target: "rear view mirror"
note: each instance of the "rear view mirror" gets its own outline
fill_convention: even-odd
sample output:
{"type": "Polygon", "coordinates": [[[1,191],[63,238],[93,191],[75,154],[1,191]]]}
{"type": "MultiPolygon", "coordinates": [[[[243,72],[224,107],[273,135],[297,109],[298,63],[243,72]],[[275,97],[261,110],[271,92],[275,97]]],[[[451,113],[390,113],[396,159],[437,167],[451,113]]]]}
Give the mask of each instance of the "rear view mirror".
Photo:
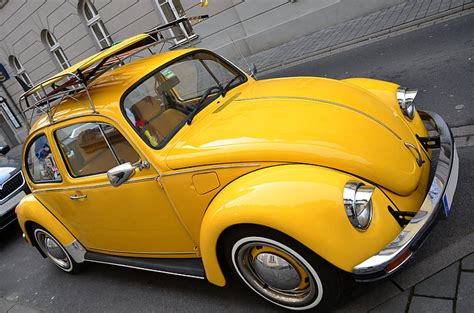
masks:
{"type": "Polygon", "coordinates": [[[10,151],[10,149],[9,145],[4,146],[0,147],[0,154],[5,155],[10,151]]]}
{"type": "Polygon", "coordinates": [[[179,80],[177,76],[173,75],[171,76],[163,79],[165,80],[160,80],[157,87],[156,88],[156,92],[161,95],[165,92],[169,92],[172,88],[179,84],[180,81],[179,80]]]}
{"type": "Polygon", "coordinates": [[[130,162],[126,162],[128,163],[121,164],[109,170],[107,173],[108,178],[113,187],[117,187],[124,183],[125,182],[130,178],[132,177],[135,172],[135,168],[130,162]]]}

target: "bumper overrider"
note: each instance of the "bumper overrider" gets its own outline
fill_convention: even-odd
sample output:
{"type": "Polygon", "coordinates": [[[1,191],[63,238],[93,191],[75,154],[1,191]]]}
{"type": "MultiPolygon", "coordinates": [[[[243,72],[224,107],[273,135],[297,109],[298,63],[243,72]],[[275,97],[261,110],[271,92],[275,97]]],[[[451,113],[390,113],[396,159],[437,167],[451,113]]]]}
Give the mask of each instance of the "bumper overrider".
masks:
{"type": "Polygon", "coordinates": [[[445,121],[436,113],[419,111],[421,119],[428,122],[435,127],[439,135],[439,156],[431,185],[427,194],[418,212],[410,221],[395,239],[381,251],[354,267],[353,271],[356,281],[372,281],[380,279],[393,273],[409,260],[423,242],[429,232],[437,219],[437,216],[442,212],[447,216],[450,210],[458,179],[459,164],[459,160],[452,133],[445,121]]]}

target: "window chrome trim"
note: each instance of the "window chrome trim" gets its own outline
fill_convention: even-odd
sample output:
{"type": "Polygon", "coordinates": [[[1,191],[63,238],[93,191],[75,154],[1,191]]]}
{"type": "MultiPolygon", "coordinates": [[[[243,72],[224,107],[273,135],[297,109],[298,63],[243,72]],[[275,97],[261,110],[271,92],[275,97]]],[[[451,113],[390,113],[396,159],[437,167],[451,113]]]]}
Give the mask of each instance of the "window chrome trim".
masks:
{"type": "MultiPolygon", "coordinates": [[[[49,125],[42,126],[41,129],[51,126],[50,131],[54,140],[55,144],[55,148],[57,148],[61,157],[62,163],[66,169],[67,178],[70,180],[74,180],[86,178],[97,177],[103,175],[107,175],[107,172],[99,173],[88,175],[75,177],[72,175],[67,163],[65,161],[65,157],[59,143],[60,143],[56,135],[57,131],[73,125],[91,123],[97,124],[97,127],[102,128],[98,125],[103,124],[107,124],[115,128],[123,137],[132,148],[142,161],[147,161],[154,170],[159,174],[161,173],[156,166],[150,162],[145,158],[145,154],[142,149],[134,143],[120,124],[113,118],[98,113],[96,114],[89,114],[82,116],[78,116],[65,119],[58,122],[53,125],[55,126],[49,125]],[[65,125],[62,124],[75,119],[79,120],[77,122],[65,125]],[[87,120],[83,121],[83,118],[87,118],[92,116],[93,120],[87,120]],[[102,118],[107,121],[101,121],[100,118],[102,118]]],[[[108,144],[108,140],[105,135],[105,140],[108,144]]],[[[113,153],[115,158],[114,151],[113,153]]]]}

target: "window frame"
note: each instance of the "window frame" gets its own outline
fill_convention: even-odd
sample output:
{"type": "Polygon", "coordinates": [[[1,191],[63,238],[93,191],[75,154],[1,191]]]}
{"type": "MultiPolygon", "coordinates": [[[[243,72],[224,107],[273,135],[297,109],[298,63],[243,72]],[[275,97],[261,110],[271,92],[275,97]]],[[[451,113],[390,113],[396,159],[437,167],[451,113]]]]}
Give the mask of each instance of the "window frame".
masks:
{"type": "Polygon", "coordinates": [[[48,30],[46,30],[45,35],[45,42],[48,47],[50,52],[54,57],[56,62],[63,71],[71,66],[69,61],[64,52],[64,51],[59,43],[59,42],[55,37],[53,33],[48,30]],[[61,56],[65,62],[66,63],[62,63],[59,58],[58,55],[62,55],[61,56]],[[54,44],[51,44],[49,37],[51,40],[54,44]]]}
{"type": "Polygon", "coordinates": [[[186,118],[178,124],[160,143],[158,146],[154,147],[144,135],[136,130],[136,128],[127,117],[125,108],[124,103],[125,98],[134,90],[145,81],[154,75],[158,72],[164,69],[172,64],[181,60],[191,55],[201,53],[205,53],[209,54],[218,59],[241,75],[244,79],[239,83],[235,85],[232,89],[237,87],[248,82],[248,76],[239,68],[233,64],[217,54],[212,51],[204,49],[196,49],[183,54],[169,61],[154,69],[141,78],[136,82],[131,85],[122,95],[120,99],[120,109],[123,117],[132,128],[135,133],[140,137],[145,144],[155,150],[160,150],[164,148],[168,143],[182,128],[186,124],[187,120],[186,118]]]}
{"type": "MultiPolygon", "coordinates": [[[[181,18],[174,4],[171,0],[165,0],[165,3],[160,3],[159,0],[154,0],[157,7],[162,17],[165,22],[166,23],[173,22],[168,20],[162,8],[162,5],[168,4],[169,5],[172,12],[174,14],[175,20],[181,18]]],[[[190,25],[189,25],[194,33],[190,35],[182,23],[179,23],[178,26],[181,30],[183,32],[184,38],[180,40],[176,39],[178,38],[173,38],[173,40],[175,44],[175,46],[178,46],[185,43],[197,38],[199,36],[195,33],[194,32],[194,28],[190,25]]],[[[178,37],[175,33],[172,28],[168,29],[173,37],[178,37]]]]}
{"type": "Polygon", "coordinates": [[[57,167],[57,161],[53,152],[53,149],[51,149],[51,144],[46,132],[40,132],[30,139],[26,147],[25,152],[25,156],[23,164],[28,177],[32,183],[36,185],[43,184],[49,184],[53,183],[55,184],[59,184],[63,183],[63,172],[62,174],[58,166],[58,168],[60,175],[60,179],[58,180],[50,180],[38,181],[34,180],[30,172],[30,170],[28,164],[28,156],[33,143],[35,143],[38,138],[42,136],[45,136],[48,141],[48,143],[50,146],[51,152],[55,161],[57,167]]]}
{"type": "MultiPolygon", "coordinates": [[[[10,56],[11,60],[10,65],[13,65],[14,68],[16,73],[16,76],[20,76],[20,77],[31,89],[34,85],[34,84],[26,70],[22,63],[19,60],[15,55],[10,56]]],[[[32,94],[35,101],[39,101],[41,97],[38,92],[36,92],[32,94]]]]}
{"type": "Polygon", "coordinates": [[[81,8],[81,14],[85,21],[85,23],[101,50],[110,47],[113,43],[111,37],[104,24],[98,11],[92,3],[88,0],[83,0],[81,8]],[[103,37],[102,41],[98,38],[94,30],[92,28],[96,25],[103,37]],[[88,18],[86,12],[86,7],[91,12],[92,16],[91,18],[88,18]],[[106,46],[102,44],[105,40],[106,46]]]}
{"type": "MultiPolygon", "coordinates": [[[[120,129],[108,121],[103,121],[94,119],[96,120],[92,120],[74,121],[73,123],[69,123],[65,125],[59,125],[59,127],[55,127],[51,132],[55,142],[56,148],[60,151],[61,159],[66,169],[69,179],[79,179],[90,178],[90,177],[106,175],[108,171],[79,176],[74,175],[70,166],[69,160],[67,156],[61,147],[59,139],[57,136],[57,131],[74,125],[91,123],[100,124],[107,124],[117,130],[127,142],[137,155],[139,162],[142,158],[141,154],[138,152],[134,145],[131,144],[130,141],[123,133],[120,129]]],[[[98,126],[101,130],[102,137],[106,143],[108,148],[113,156],[113,157],[117,163],[114,167],[125,163],[120,163],[116,153],[112,147],[112,145],[109,141],[104,133],[102,127],[98,126]]]]}

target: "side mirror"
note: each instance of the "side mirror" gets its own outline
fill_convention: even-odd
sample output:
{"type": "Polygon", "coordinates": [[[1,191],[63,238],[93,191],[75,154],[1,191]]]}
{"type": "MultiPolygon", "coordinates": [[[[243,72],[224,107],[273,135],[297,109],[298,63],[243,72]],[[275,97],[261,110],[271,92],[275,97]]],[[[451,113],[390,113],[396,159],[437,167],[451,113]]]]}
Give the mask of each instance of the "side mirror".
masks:
{"type": "Polygon", "coordinates": [[[4,146],[0,147],[0,154],[5,155],[10,151],[10,149],[9,145],[4,146]]]}
{"type": "Polygon", "coordinates": [[[107,173],[108,178],[113,187],[117,187],[124,183],[125,182],[134,175],[135,171],[135,167],[129,162],[126,163],[122,164],[121,164],[109,170],[107,173]]]}

